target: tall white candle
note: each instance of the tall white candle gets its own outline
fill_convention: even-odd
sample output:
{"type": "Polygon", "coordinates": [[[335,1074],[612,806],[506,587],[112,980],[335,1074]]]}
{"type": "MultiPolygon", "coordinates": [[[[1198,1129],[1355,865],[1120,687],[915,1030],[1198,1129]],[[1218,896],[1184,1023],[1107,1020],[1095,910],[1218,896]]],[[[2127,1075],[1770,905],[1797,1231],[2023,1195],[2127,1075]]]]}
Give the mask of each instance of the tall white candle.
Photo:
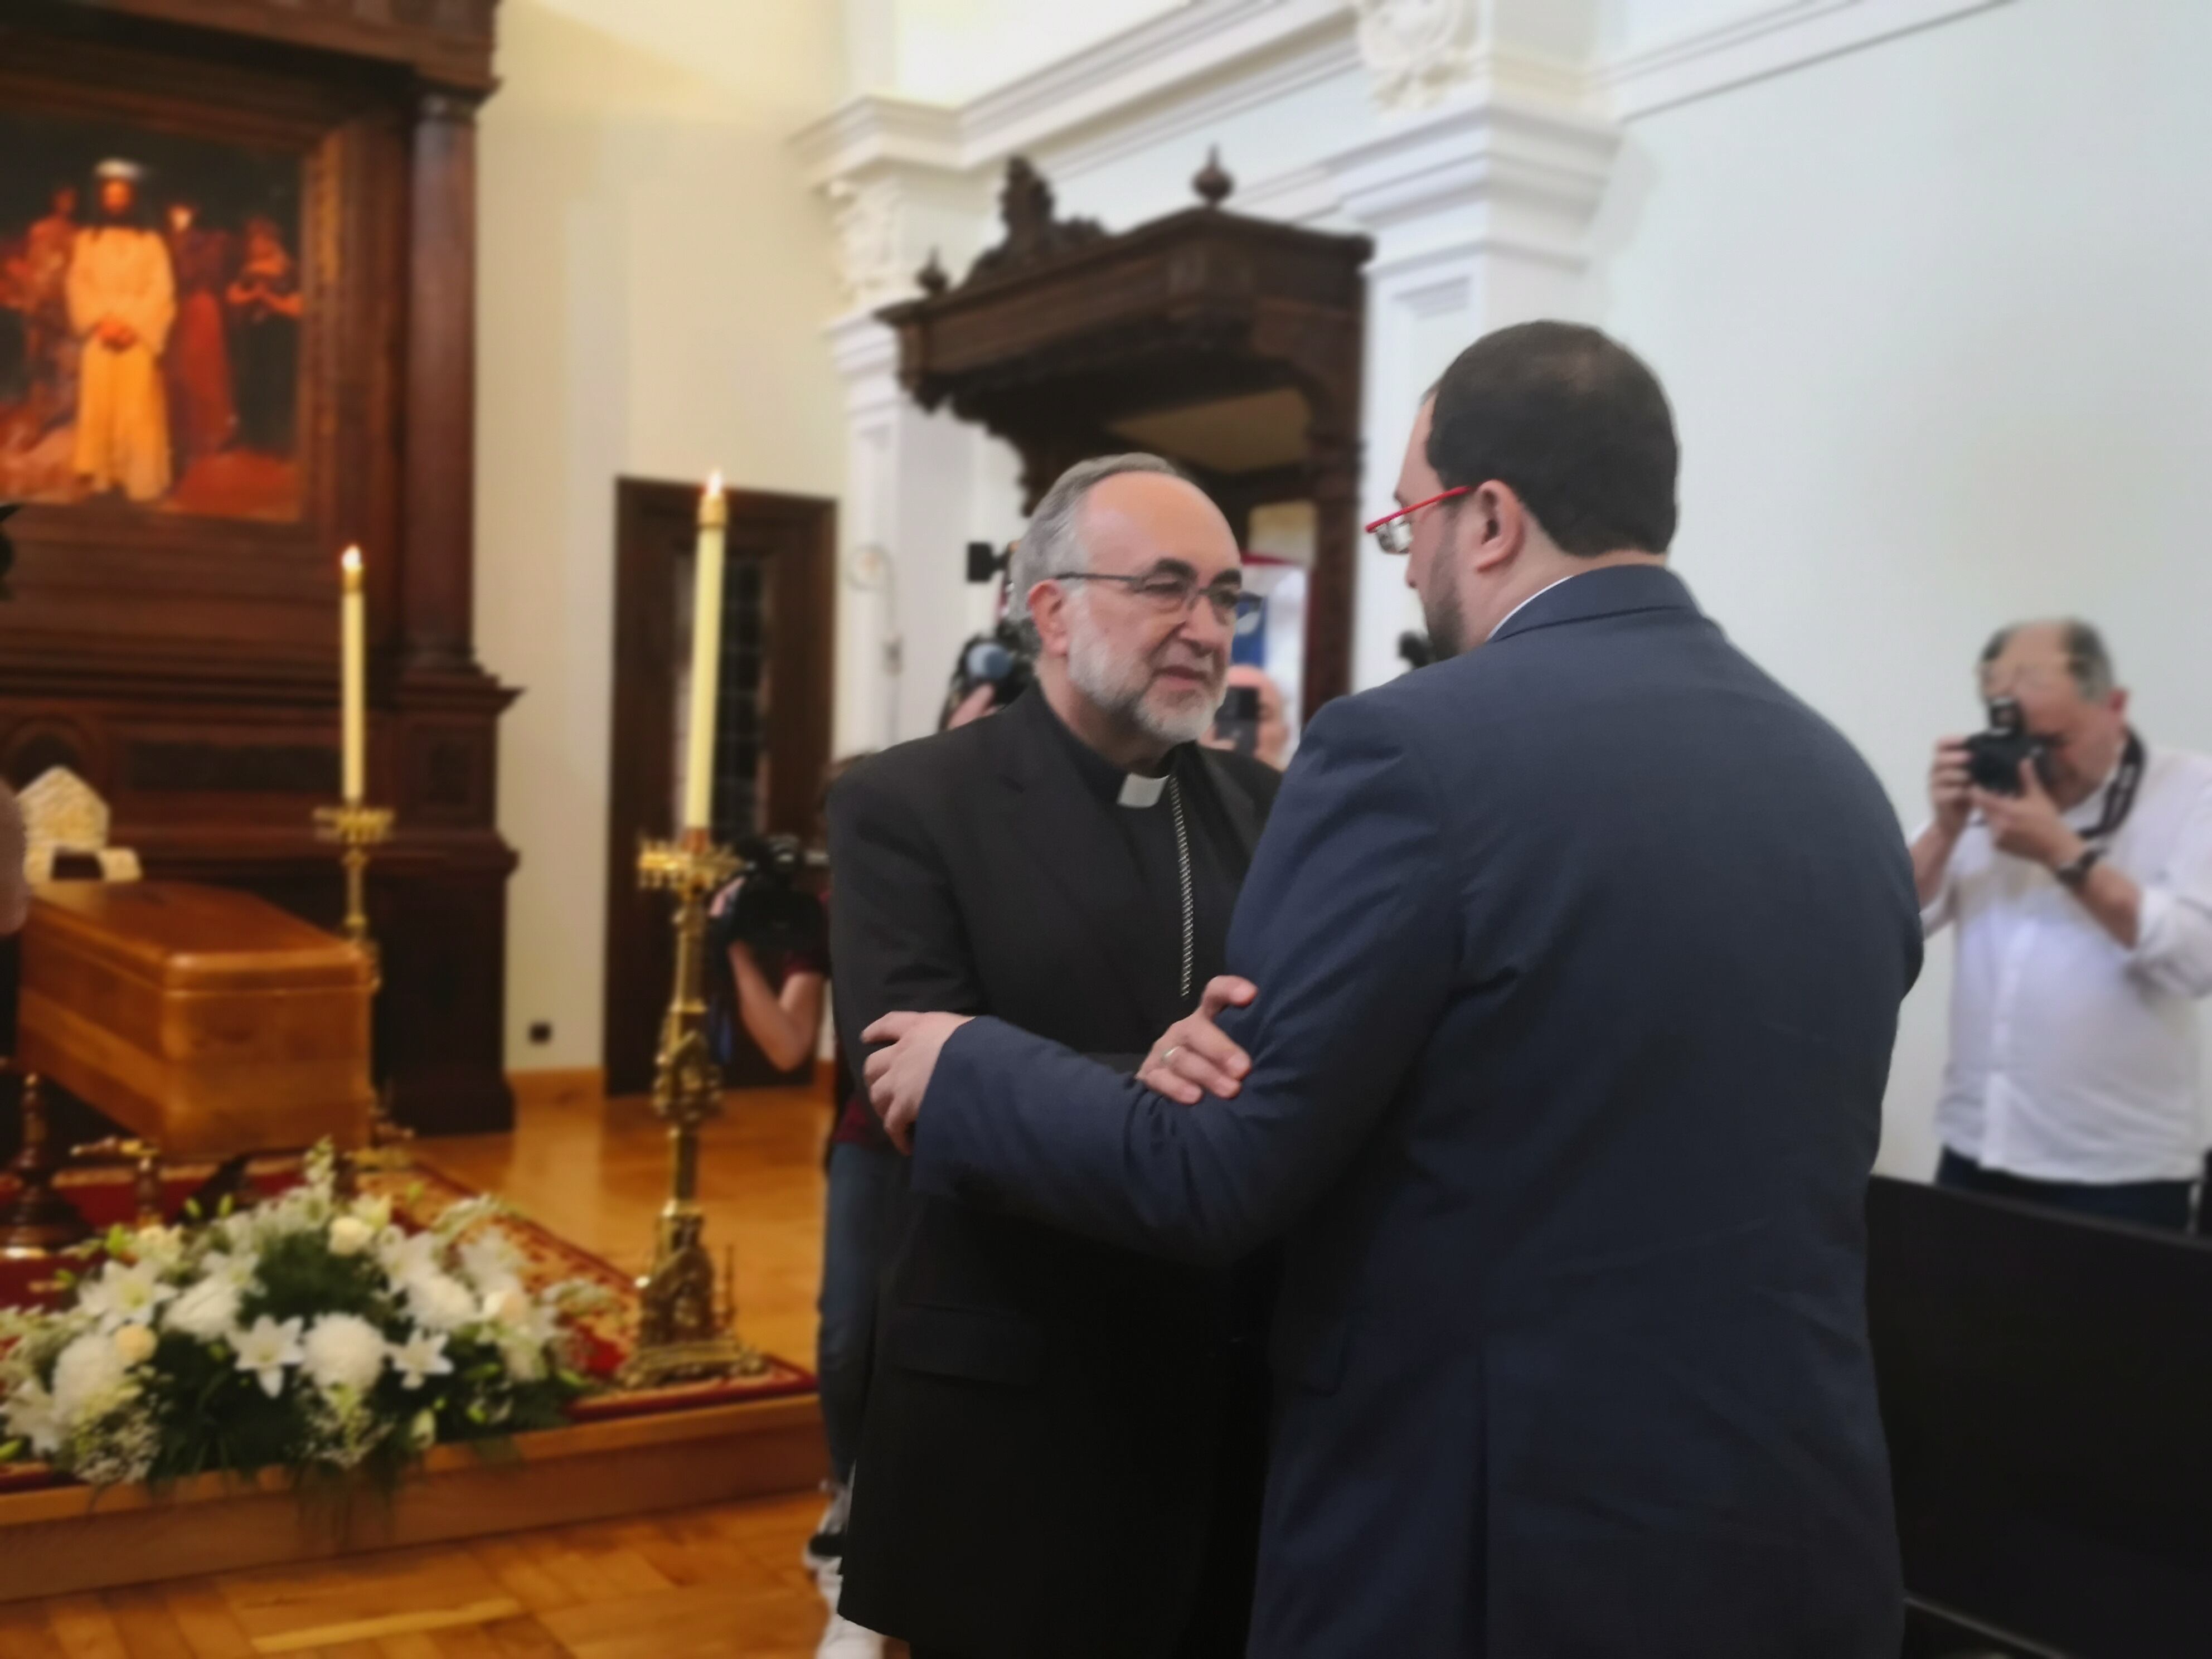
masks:
{"type": "Polygon", "coordinates": [[[341,647],[343,799],[349,805],[360,805],[364,796],[366,720],[365,697],[365,615],[362,556],[358,547],[349,547],[343,556],[341,647]]]}
{"type": "Polygon", "coordinates": [[[702,495],[698,513],[684,819],[685,828],[710,829],[724,572],[726,506],[720,471],[715,471],[702,495]]]}

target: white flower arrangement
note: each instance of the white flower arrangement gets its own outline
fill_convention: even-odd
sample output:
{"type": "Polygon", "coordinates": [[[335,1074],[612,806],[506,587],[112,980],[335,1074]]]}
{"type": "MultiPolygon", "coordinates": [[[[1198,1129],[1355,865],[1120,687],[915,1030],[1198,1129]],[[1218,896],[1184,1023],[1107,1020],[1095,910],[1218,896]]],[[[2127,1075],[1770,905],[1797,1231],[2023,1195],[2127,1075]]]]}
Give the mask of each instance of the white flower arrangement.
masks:
{"type": "Polygon", "coordinates": [[[301,1183],[270,1202],[173,1228],[118,1229],[89,1251],[70,1306],[58,1310],[0,1309],[0,1462],[35,1458],[94,1485],[173,1480],[210,1470],[370,1471],[392,1480],[440,1441],[493,1437],[564,1421],[566,1405],[586,1387],[574,1370],[573,1314],[604,1291],[573,1283],[531,1294],[511,1244],[483,1222],[498,1212],[494,1200],[454,1205],[426,1231],[398,1225],[388,1199],[340,1199],[328,1148],[319,1148],[301,1183]]]}

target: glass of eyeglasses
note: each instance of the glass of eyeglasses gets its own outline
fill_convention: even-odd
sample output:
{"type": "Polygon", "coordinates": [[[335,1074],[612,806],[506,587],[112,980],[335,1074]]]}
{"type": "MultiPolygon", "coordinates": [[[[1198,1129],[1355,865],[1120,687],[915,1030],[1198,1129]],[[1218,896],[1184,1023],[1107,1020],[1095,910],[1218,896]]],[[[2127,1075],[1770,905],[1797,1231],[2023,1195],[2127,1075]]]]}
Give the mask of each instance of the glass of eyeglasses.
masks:
{"type": "Polygon", "coordinates": [[[1380,550],[1386,554],[1401,556],[1409,551],[1413,533],[1413,515],[1430,507],[1469,493],[1473,486],[1460,486],[1398,509],[1363,526],[1365,532],[1373,537],[1380,550]]]}
{"type": "Polygon", "coordinates": [[[1255,615],[1261,603],[1260,596],[1244,592],[1238,578],[1224,576],[1202,587],[1191,570],[1170,565],[1133,575],[1085,571],[1054,572],[1051,580],[1101,581],[1117,584],[1163,615],[1187,615],[1201,596],[1210,604],[1218,622],[1231,624],[1255,615]]]}

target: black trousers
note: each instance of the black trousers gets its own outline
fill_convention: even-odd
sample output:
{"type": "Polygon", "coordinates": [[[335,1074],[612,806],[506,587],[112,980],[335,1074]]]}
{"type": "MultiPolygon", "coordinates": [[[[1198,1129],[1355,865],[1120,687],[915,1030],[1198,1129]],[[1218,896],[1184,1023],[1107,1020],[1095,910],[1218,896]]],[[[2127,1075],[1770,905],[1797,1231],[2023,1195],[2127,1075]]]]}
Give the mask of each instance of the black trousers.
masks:
{"type": "Polygon", "coordinates": [[[2036,1180],[1986,1169],[1973,1160],[1947,1148],[1943,1151],[1936,1177],[1937,1186],[2037,1205],[2079,1215],[2162,1230],[2186,1231],[2190,1225],[2192,1181],[2183,1180],[2101,1184],[2036,1180]]]}

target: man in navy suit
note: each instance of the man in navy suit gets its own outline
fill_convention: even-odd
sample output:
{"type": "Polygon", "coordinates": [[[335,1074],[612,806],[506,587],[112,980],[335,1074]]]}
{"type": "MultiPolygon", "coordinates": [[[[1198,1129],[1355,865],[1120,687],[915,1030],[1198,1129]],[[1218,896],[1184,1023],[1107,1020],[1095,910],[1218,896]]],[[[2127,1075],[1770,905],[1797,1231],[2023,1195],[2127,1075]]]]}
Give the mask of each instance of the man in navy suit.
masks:
{"type": "Polygon", "coordinates": [[[1486,336],[1453,363],[1422,411],[1381,537],[1407,564],[1443,662],[1322,711],[1287,777],[1236,910],[1213,1012],[1173,1026],[1132,1079],[993,1019],[895,1013],[869,1031],[873,1097],[913,1152],[915,1186],[1170,1257],[1227,1261],[1279,1237],[1287,1259],[1272,1340],[1277,1408],[1249,1652],[1264,1659],[1486,1655],[1499,1659],[1894,1659],[1902,1601],[1887,1462],[1865,1325],[1863,1206],[1899,1006],[1921,963],[1915,889],[1894,815],[1868,768],[1839,735],[1730,646],[1663,562],[1675,525],[1676,443],[1663,392],[1639,360],[1595,330],[1540,322],[1486,336]]]}

